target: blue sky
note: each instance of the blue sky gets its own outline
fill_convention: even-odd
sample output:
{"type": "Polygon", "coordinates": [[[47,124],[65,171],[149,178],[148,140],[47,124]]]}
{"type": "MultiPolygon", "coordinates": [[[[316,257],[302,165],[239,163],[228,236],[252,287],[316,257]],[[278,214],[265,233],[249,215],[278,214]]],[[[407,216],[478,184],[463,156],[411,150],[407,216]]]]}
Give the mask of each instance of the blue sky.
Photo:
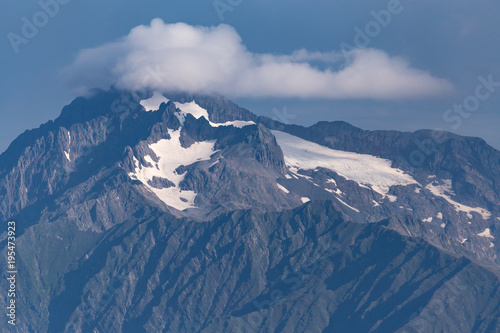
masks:
{"type": "MultiPolygon", "coordinates": [[[[114,1],[60,1],[58,11],[44,21],[41,5],[51,0],[23,2],[8,0],[0,2],[0,72],[1,76],[0,103],[0,152],[18,135],[58,116],[62,108],[78,95],[74,83],[82,69],[74,64],[82,49],[98,49],[130,34],[131,29],[140,25],[149,26],[154,18],[162,19],[161,29],[168,31],[171,23],[184,22],[192,26],[217,26],[223,22],[235,30],[224,30],[227,36],[239,36],[241,44],[252,58],[271,57],[275,64],[279,56],[291,56],[295,50],[307,50],[308,58],[315,54],[341,55],[341,45],[355,45],[356,28],[366,32],[366,26],[373,28],[374,14],[387,9],[397,1],[273,0],[222,0],[216,3],[226,9],[221,20],[212,0],[114,1]],[[34,17],[41,22],[37,32],[13,47],[12,34],[23,37],[24,19],[33,22],[34,17]],[[64,75],[63,68],[71,68],[72,81],[64,75]]],[[[370,50],[382,60],[374,63],[370,57],[362,65],[377,74],[383,66],[382,77],[390,77],[402,71],[410,73],[404,79],[380,80],[391,91],[397,91],[397,97],[383,90],[374,95],[359,87],[353,88],[355,93],[342,92],[343,86],[335,83],[346,78],[350,87],[353,70],[340,77],[332,76],[324,80],[335,88],[316,95],[311,92],[302,97],[298,92],[305,90],[322,90],[308,84],[294,87],[298,90],[286,97],[278,88],[267,97],[258,90],[259,84],[230,90],[225,77],[218,86],[239,104],[256,113],[306,125],[322,120],[344,120],[365,129],[392,129],[411,131],[423,128],[439,128],[465,135],[482,137],[495,148],[500,148],[500,87],[494,84],[500,81],[500,4],[493,0],[474,1],[466,0],[420,1],[401,0],[396,14],[392,14],[390,22],[368,37],[370,50]],[[400,80],[421,78],[424,72],[427,79],[403,85],[400,80]],[[438,82],[449,84],[453,89],[448,89],[438,82]],[[404,62],[400,67],[392,67],[396,62],[404,62]],[[466,103],[471,112],[460,106],[466,103]]],[[[349,65],[340,60],[320,64],[309,60],[307,77],[312,82],[325,73],[325,65],[335,72],[349,65]]],[[[249,66],[242,69],[252,73],[255,67],[249,66]]]]}

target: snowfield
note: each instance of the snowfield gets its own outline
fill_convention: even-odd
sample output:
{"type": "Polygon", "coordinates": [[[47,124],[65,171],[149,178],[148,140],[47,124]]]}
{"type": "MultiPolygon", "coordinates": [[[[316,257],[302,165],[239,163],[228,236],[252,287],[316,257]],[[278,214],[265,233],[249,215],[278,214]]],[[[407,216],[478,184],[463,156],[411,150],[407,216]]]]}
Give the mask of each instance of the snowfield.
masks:
{"type": "Polygon", "coordinates": [[[140,104],[144,107],[147,112],[156,111],[158,110],[160,105],[163,103],[167,103],[170,101],[166,98],[160,93],[156,91],[151,98],[144,100],[140,101],[140,104]]]}
{"type": "Polygon", "coordinates": [[[192,145],[188,148],[182,148],[180,141],[180,131],[169,130],[171,139],[163,139],[149,146],[159,158],[158,164],[149,156],[145,156],[144,159],[153,166],[147,167],[140,164],[138,160],[134,157],[135,165],[135,171],[128,174],[131,178],[139,180],[165,204],[181,211],[190,208],[195,208],[194,201],[197,194],[193,191],[185,191],[180,189],[179,185],[184,178],[186,173],[178,174],[175,170],[182,165],[188,166],[197,162],[207,160],[215,153],[214,148],[215,141],[197,142],[192,145]],[[175,183],[173,187],[159,189],[154,187],[149,184],[153,177],[163,178],[175,183]]]}
{"type": "Polygon", "coordinates": [[[256,125],[255,122],[251,121],[247,121],[238,120],[234,121],[230,121],[223,123],[217,123],[209,122],[212,127],[229,126],[233,126],[237,128],[242,128],[246,126],[252,125],[256,125]]]}
{"type": "Polygon", "coordinates": [[[192,115],[197,119],[204,117],[209,123],[212,127],[229,126],[233,126],[238,128],[242,128],[251,125],[255,125],[254,121],[244,121],[238,120],[234,121],[230,121],[223,123],[214,123],[210,121],[209,116],[207,110],[201,107],[194,101],[188,103],[181,103],[175,102],[176,107],[180,110],[180,113],[175,114],[183,125],[185,118],[188,113],[192,115]]]}
{"type": "Polygon", "coordinates": [[[494,239],[494,238],[491,234],[491,232],[489,228],[487,228],[481,233],[477,234],[478,236],[483,237],[494,239]]]}
{"type": "Polygon", "coordinates": [[[272,131],[285,156],[285,163],[293,170],[297,169],[312,170],[321,167],[334,171],[348,180],[352,180],[361,185],[366,185],[371,187],[375,191],[385,196],[391,186],[402,185],[419,184],[409,175],[404,173],[402,170],[391,167],[391,161],[370,155],[336,150],[314,143],[280,131],[272,131]]]}
{"type": "Polygon", "coordinates": [[[436,184],[436,182],[429,183],[426,187],[431,193],[435,196],[441,197],[454,206],[456,213],[465,212],[468,218],[472,219],[473,217],[471,213],[475,212],[481,215],[484,220],[488,220],[491,216],[491,213],[487,210],[483,208],[479,207],[472,207],[461,204],[453,200],[449,195],[455,195],[452,189],[452,180],[445,179],[441,185],[436,184]]]}
{"type": "Polygon", "coordinates": [[[183,126],[185,118],[188,114],[191,114],[194,118],[198,119],[201,117],[205,117],[205,119],[209,121],[209,117],[208,112],[193,101],[189,103],[184,103],[174,102],[176,108],[180,110],[180,112],[175,114],[176,115],[183,126]]]}
{"type": "Polygon", "coordinates": [[[281,184],[277,183],[277,187],[281,190],[287,194],[288,194],[290,193],[288,189],[287,189],[283,186],[281,184]]]}
{"type": "MultiPolygon", "coordinates": [[[[185,118],[188,114],[190,114],[197,119],[203,117],[209,122],[212,127],[229,126],[233,126],[237,128],[242,128],[251,125],[255,125],[255,122],[251,121],[246,121],[240,120],[230,121],[223,123],[214,123],[210,121],[209,116],[207,110],[198,105],[195,101],[187,103],[174,102],[175,106],[180,111],[175,114],[182,126],[184,124],[185,118]]],[[[168,103],[169,99],[165,98],[159,91],[155,91],[152,97],[148,99],[140,101],[140,104],[149,112],[158,110],[162,103],[168,103]]]]}
{"type": "MultiPolygon", "coordinates": [[[[162,201],[167,205],[181,211],[190,208],[196,208],[194,202],[197,195],[194,191],[187,191],[181,190],[179,186],[186,174],[178,174],[175,170],[181,166],[188,166],[200,161],[210,160],[211,156],[215,153],[214,149],[215,141],[197,142],[192,145],[188,148],[182,148],[180,141],[180,135],[182,128],[175,130],[168,130],[171,139],[163,139],[149,146],[160,160],[157,164],[150,156],[143,157],[152,167],[143,166],[134,156],[135,168],[134,172],[130,172],[129,176],[133,179],[139,180],[153,193],[162,201]],[[150,185],[154,178],[167,179],[175,185],[171,187],[158,189],[150,185]]],[[[203,117],[209,122],[212,127],[227,126],[232,126],[240,128],[250,125],[256,125],[251,121],[243,121],[239,120],[222,123],[214,123],[209,120],[209,115],[206,109],[202,108],[194,101],[187,103],[174,102],[177,109],[175,115],[183,126],[187,115],[190,114],[197,119],[203,117]]],[[[141,100],[140,103],[147,112],[157,111],[162,103],[168,103],[169,99],[165,98],[160,92],[156,91],[151,98],[145,100],[141,100]]]]}
{"type": "Polygon", "coordinates": [[[68,136],[68,151],[64,151],[64,153],[68,161],[71,162],[70,156],[71,150],[71,135],[69,131],[67,132],[68,136]]]}

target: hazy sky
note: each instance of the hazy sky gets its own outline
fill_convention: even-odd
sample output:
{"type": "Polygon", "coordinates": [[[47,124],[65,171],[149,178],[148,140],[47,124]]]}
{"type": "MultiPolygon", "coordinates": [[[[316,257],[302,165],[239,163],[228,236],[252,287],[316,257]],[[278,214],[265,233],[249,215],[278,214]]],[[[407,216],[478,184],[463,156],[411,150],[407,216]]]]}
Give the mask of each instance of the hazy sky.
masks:
{"type": "Polygon", "coordinates": [[[322,120],[344,120],[365,129],[392,129],[411,131],[423,128],[439,128],[467,135],[481,137],[496,148],[500,147],[500,3],[496,0],[386,1],[286,0],[202,0],[106,1],[46,0],[25,2],[5,0],[0,3],[0,70],[1,78],[0,101],[0,153],[19,134],[58,116],[63,106],[71,102],[85,86],[107,86],[115,80],[125,87],[135,87],[141,80],[140,70],[149,62],[166,69],[175,80],[164,80],[159,88],[180,88],[203,91],[215,90],[223,93],[255,113],[306,125],[322,120]],[[189,59],[200,67],[183,68],[179,59],[189,59]],[[341,51],[348,45],[368,48],[349,53],[341,51]]]}

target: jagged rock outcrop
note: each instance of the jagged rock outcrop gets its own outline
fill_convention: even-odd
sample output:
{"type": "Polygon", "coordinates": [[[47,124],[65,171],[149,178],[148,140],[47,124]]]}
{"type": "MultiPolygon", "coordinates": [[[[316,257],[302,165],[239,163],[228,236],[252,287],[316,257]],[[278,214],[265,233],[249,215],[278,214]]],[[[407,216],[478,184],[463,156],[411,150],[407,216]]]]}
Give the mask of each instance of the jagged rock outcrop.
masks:
{"type": "MultiPolygon", "coordinates": [[[[342,122],[321,122],[309,128],[287,125],[253,114],[221,96],[203,96],[178,93],[164,94],[160,103],[149,111],[143,105],[153,92],[143,95],[110,89],[79,98],[63,109],[61,117],[20,135],[0,157],[0,220],[16,220],[18,242],[19,332],[121,332],[290,332],[497,332],[500,328],[499,247],[496,240],[500,235],[500,153],[481,140],[449,134],[438,142],[433,132],[364,131],[342,122]],[[425,156],[421,163],[412,163],[409,158],[415,150],[425,156]]],[[[5,249],[7,232],[0,230],[0,248],[5,249]]],[[[6,295],[0,297],[0,306],[6,306],[6,295]]],[[[5,262],[0,262],[0,269],[6,271],[5,262]]]]}

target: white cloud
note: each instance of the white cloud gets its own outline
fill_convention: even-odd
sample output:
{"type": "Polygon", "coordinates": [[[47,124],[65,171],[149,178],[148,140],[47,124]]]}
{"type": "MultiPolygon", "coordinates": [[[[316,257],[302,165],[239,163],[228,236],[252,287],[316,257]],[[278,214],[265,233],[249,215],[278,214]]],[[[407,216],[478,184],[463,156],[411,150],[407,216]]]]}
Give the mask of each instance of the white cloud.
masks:
{"type": "Polygon", "coordinates": [[[177,90],[206,93],[215,92],[233,97],[288,97],[337,99],[353,98],[391,99],[424,97],[449,93],[453,87],[447,80],[436,78],[427,72],[412,68],[403,58],[391,57],[382,51],[373,49],[361,49],[353,51],[348,59],[344,59],[341,52],[312,52],[302,49],[287,55],[257,54],[247,50],[237,32],[231,27],[223,24],[215,27],[191,26],[183,23],[165,24],[161,19],[154,19],[149,26],[138,26],[119,41],[91,49],[82,50],[72,65],[62,71],[62,77],[76,89],[83,90],[96,87],[106,88],[113,84],[125,89],[140,90],[145,88],[164,91],[177,90]],[[325,69],[315,68],[311,62],[319,62],[326,65],[325,69]],[[335,70],[328,67],[334,63],[339,69],[335,70]]]}

